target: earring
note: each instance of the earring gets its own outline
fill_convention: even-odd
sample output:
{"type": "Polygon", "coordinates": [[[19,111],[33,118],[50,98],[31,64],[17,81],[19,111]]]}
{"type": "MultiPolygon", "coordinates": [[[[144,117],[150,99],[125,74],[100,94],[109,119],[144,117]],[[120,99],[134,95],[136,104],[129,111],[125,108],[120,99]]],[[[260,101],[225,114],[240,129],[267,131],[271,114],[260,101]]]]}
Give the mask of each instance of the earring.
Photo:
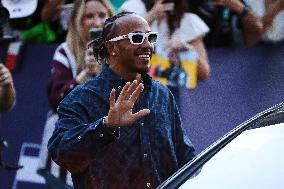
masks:
{"type": "Polygon", "coordinates": [[[112,52],[112,55],[115,56],[117,54],[114,52],[112,52]]]}

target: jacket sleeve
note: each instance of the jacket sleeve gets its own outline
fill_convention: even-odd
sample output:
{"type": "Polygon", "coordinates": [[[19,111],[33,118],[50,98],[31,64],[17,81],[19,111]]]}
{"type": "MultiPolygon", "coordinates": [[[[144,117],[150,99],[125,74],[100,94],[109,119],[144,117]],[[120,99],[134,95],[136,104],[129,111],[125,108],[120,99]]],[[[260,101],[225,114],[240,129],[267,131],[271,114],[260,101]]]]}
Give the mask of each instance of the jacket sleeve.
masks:
{"type": "MultiPolygon", "coordinates": [[[[60,104],[58,110],[59,119],[55,126],[55,130],[52,136],[49,141],[48,145],[48,149],[54,161],[61,166],[65,168],[72,173],[81,172],[87,168],[97,152],[101,150],[108,144],[118,139],[120,134],[118,129],[111,129],[103,127],[102,115],[98,114],[91,118],[89,111],[89,107],[87,108],[88,104],[85,104],[78,100],[76,100],[76,96],[84,96],[84,99],[89,97],[84,93],[80,94],[76,93],[73,96],[72,91],[60,104]],[[90,121],[95,120],[97,121],[90,121]]],[[[95,98],[92,102],[96,101],[95,98]]]]}

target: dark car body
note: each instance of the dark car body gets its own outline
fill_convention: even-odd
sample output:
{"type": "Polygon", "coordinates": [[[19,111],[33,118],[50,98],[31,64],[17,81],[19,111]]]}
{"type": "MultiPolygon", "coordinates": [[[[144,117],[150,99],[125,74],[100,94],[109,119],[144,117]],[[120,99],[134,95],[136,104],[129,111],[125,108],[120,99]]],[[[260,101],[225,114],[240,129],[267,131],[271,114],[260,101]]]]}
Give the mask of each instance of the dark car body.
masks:
{"type": "Polygon", "coordinates": [[[280,103],[258,114],[234,129],[218,140],[201,153],[195,158],[189,162],[158,187],[160,189],[211,189],[266,189],[270,188],[277,189],[284,189],[284,107],[284,103],[280,103]]]}

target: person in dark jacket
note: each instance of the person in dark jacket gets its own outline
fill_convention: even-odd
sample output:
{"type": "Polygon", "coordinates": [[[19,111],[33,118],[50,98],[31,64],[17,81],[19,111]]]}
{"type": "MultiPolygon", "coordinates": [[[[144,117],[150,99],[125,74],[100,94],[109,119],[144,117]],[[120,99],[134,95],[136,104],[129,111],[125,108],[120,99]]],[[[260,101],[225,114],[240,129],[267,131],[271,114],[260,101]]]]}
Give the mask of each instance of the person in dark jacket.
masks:
{"type": "Polygon", "coordinates": [[[150,78],[147,74],[153,50],[153,45],[157,39],[157,32],[152,32],[146,20],[134,13],[124,12],[106,20],[101,37],[94,42],[94,53],[98,60],[103,63],[102,73],[83,84],[78,86],[61,101],[58,110],[59,119],[54,132],[48,143],[48,148],[54,161],[71,172],[75,189],[134,189],[155,188],[162,182],[194,157],[194,148],[183,128],[175,100],[168,88],[150,78]]]}

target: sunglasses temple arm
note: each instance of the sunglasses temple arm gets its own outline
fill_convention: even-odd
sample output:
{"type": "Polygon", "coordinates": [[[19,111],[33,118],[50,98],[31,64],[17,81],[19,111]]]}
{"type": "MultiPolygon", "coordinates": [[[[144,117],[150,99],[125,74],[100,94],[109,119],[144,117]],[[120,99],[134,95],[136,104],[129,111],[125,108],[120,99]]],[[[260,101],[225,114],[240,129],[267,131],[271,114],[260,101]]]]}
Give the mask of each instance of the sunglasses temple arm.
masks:
{"type": "Polygon", "coordinates": [[[110,40],[108,41],[117,41],[127,38],[127,35],[124,35],[120,36],[113,38],[110,40]]]}

